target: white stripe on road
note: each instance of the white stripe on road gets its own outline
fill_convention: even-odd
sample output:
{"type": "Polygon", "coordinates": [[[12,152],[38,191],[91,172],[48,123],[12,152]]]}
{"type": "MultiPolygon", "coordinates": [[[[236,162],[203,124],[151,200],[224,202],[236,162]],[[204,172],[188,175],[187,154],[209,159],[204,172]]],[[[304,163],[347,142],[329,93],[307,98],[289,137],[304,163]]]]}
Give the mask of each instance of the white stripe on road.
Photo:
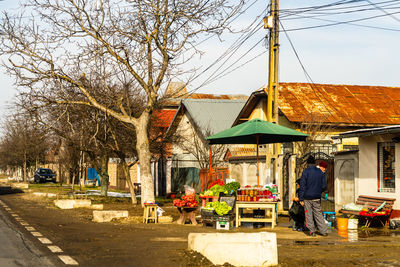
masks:
{"type": "Polygon", "coordinates": [[[36,237],[42,237],[43,235],[39,232],[31,232],[32,235],[36,237]]]}
{"type": "Polygon", "coordinates": [[[52,244],[52,243],[49,239],[45,238],[38,238],[39,241],[44,244],[52,244]]]}
{"type": "Polygon", "coordinates": [[[59,253],[63,252],[62,249],[57,246],[48,246],[49,250],[54,253],[59,253]]]}
{"type": "Polygon", "coordinates": [[[58,256],[65,264],[70,265],[79,265],[78,262],[75,261],[72,257],[65,255],[61,255],[59,256],[58,256]]]}
{"type": "MultiPolygon", "coordinates": [[[[30,232],[33,236],[37,237],[39,241],[43,244],[52,244],[52,241],[47,238],[43,237],[43,235],[39,232],[37,232],[35,228],[30,226],[27,222],[22,219],[17,213],[12,212],[12,211],[8,206],[1,202],[0,203],[9,214],[14,217],[14,219],[20,223],[21,225],[25,226],[26,230],[30,232]]],[[[64,264],[69,265],[78,265],[80,264],[71,257],[67,255],[59,255],[58,257],[64,264]]],[[[52,246],[47,246],[52,253],[61,253],[63,252],[61,248],[57,246],[51,245],[52,246]]]]}

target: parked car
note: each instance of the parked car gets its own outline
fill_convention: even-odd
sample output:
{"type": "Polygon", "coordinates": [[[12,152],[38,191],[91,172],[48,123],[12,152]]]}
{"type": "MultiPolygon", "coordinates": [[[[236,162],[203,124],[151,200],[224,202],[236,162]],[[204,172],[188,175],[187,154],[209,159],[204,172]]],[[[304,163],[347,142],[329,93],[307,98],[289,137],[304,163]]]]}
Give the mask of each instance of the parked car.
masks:
{"type": "Polygon", "coordinates": [[[56,182],[56,175],[51,169],[45,168],[41,168],[37,169],[34,175],[34,181],[35,183],[50,182],[56,182]]]}

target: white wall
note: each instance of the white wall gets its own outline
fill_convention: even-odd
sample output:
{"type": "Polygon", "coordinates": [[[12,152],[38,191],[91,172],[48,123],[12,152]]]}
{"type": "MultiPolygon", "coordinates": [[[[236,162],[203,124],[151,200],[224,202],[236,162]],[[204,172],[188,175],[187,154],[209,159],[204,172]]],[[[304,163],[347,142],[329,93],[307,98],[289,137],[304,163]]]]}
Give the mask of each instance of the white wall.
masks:
{"type": "Polygon", "coordinates": [[[355,195],[368,195],[380,197],[397,198],[395,203],[393,209],[400,209],[400,145],[398,142],[395,146],[395,177],[396,175],[395,183],[396,187],[395,189],[395,193],[378,192],[378,178],[377,142],[390,142],[394,136],[391,135],[381,135],[377,136],[359,137],[359,177],[355,182],[355,195]]]}

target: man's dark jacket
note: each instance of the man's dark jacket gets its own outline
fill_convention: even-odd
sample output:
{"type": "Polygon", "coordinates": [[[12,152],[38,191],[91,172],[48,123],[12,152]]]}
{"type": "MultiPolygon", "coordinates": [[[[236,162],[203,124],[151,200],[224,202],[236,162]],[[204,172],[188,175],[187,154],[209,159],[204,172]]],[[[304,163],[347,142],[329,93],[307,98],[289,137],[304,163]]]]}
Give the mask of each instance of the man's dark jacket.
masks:
{"type": "Polygon", "coordinates": [[[305,199],[307,200],[320,199],[322,192],[326,191],[327,185],[326,178],[324,173],[318,168],[314,164],[305,169],[301,176],[299,194],[299,200],[302,201],[305,199]]]}

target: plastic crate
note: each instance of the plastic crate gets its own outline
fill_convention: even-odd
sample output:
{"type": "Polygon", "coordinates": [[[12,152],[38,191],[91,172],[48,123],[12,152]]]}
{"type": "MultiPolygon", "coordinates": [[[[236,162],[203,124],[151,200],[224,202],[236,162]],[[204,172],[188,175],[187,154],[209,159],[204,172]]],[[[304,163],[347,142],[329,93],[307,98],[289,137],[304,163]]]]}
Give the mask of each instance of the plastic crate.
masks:
{"type": "Polygon", "coordinates": [[[216,229],[219,230],[229,230],[230,228],[230,222],[228,221],[217,221],[216,224],[216,229]]]}
{"type": "Polygon", "coordinates": [[[234,219],[234,215],[232,214],[225,214],[227,215],[218,216],[220,215],[215,215],[215,221],[219,221],[228,222],[233,220],[234,219]]]}
{"type": "Polygon", "coordinates": [[[214,210],[202,209],[201,210],[201,217],[203,221],[208,221],[213,222],[211,221],[216,221],[216,215],[214,210]]]}

